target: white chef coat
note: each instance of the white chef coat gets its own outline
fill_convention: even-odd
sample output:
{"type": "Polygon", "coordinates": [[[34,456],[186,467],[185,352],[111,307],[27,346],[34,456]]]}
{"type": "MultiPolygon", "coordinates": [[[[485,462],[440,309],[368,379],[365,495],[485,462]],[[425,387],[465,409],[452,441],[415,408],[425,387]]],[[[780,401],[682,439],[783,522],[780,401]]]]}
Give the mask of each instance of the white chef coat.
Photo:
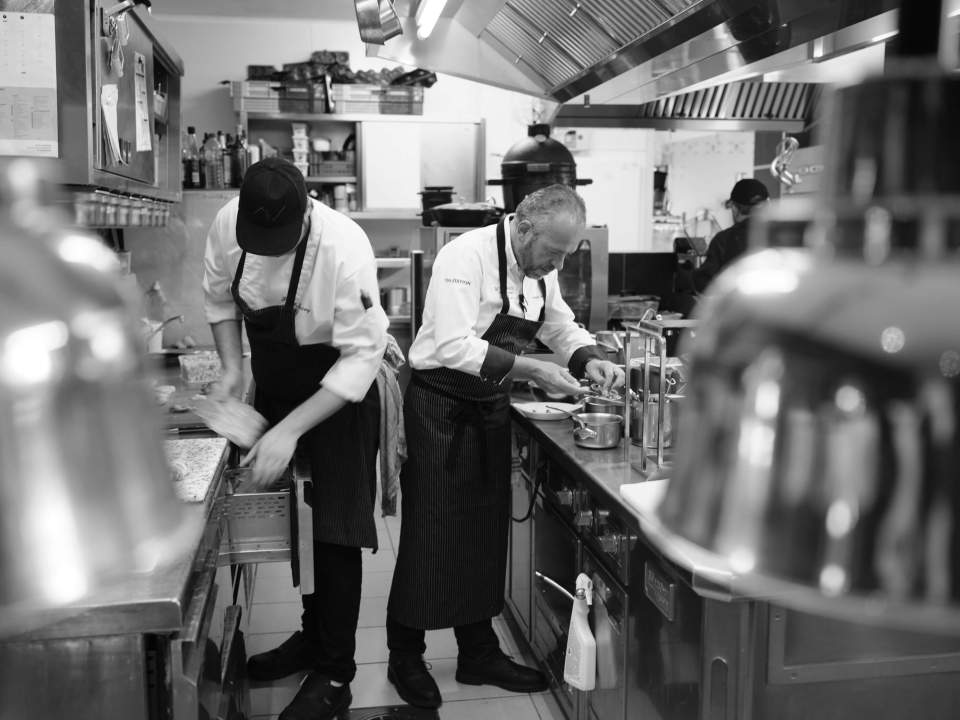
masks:
{"type": "MultiPolygon", "coordinates": [[[[301,275],[294,304],[296,338],[300,345],[327,344],[340,350],[340,358],[323,378],[322,386],[344,399],[353,402],[362,400],[377,374],[387,343],[388,318],[380,305],[375,256],[367,236],[355,222],[317,201],[311,201],[310,228],[301,275]]],[[[242,252],[236,241],[236,222],[239,199],[235,198],[222,207],[211,226],[206,243],[203,284],[206,317],[210,324],[242,317],[231,293],[231,287],[242,252]]],[[[293,268],[295,251],[276,257],[247,254],[239,288],[242,299],[253,309],[282,305],[285,301],[293,268]]]]}
{"type": "MultiPolygon", "coordinates": [[[[410,367],[420,370],[444,367],[479,376],[490,344],[481,338],[502,308],[499,281],[499,265],[495,224],[461,234],[441,249],[435,259],[424,305],[423,323],[408,354],[410,367]]],[[[537,279],[523,277],[512,248],[509,216],[506,223],[507,294],[510,302],[509,315],[537,321],[542,306],[546,301],[545,322],[536,336],[566,363],[577,348],[595,345],[589,333],[576,324],[574,314],[561,296],[556,270],[545,276],[546,300],[542,296],[537,279]],[[525,309],[519,303],[523,293],[525,309]]]]}

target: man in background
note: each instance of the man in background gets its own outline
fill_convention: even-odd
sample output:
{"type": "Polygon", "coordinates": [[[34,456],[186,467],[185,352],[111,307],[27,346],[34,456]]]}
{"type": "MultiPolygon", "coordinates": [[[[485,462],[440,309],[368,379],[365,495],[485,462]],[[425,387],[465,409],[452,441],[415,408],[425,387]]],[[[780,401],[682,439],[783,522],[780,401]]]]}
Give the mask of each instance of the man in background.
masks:
{"type": "Polygon", "coordinates": [[[732,211],[734,224],[729,228],[720,231],[712,238],[701,266],[690,273],[690,279],[696,292],[701,293],[721,270],[745,253],[747,246],[749,225],[748,221],[755,209],[768,201],[769,195],[767,188],[762,182],[752,178],[740,179],[734,186],[725,207],[732,211]]]}

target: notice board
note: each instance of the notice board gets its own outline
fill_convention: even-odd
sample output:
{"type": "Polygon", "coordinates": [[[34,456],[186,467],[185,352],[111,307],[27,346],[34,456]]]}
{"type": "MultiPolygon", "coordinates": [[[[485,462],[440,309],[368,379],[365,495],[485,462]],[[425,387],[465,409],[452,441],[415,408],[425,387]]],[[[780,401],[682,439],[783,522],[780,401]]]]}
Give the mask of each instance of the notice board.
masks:
{"type": "Polygon", "coordinates": [[[11,155],[41,157],[58,157],[59,151],[57,108],[56,45],[54,9],[56,0],[0,0],[0,155],[11,155]]]}

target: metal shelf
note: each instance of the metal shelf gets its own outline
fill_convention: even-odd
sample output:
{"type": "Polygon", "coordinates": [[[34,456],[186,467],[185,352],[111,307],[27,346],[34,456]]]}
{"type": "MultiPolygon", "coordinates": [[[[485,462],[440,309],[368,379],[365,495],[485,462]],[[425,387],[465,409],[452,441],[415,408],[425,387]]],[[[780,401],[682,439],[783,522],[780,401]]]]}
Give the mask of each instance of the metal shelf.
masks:
{"type": "Polygon", "coordinates": [[[354,211],[346,213],[349,217],[356,219],[381,220],[403,220],[420,221],[419,211],[412,209],[407,210],[399,209],[394,210],[388,209],[382,210],[368,210],[354,211]]]}
{"type": "Polygon", "coordinates": [[[247,120],[287,120],[303,122],[365,122],[369,120],[375,120],[395,122],[436,122],[435,117],[426,118],[422,115],[398,115],[374,113],[347,113],[340,115],[336,113],[297,113],[250,111],[239,110],[238,113],[247,115],[247,120]]]}
{"type": "Polygon", "coordinates": [[[306,176],[305,179],[306,182],[333,184],[355,184],[357,181],[357,177],[355,176],[306,176]]]}

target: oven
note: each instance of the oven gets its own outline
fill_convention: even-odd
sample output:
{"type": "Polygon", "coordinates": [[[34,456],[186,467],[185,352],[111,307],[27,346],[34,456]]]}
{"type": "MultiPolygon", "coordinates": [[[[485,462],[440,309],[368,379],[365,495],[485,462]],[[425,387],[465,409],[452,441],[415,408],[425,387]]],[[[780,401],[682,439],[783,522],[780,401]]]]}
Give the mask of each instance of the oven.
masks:
{"type": "Polygon", "coordinates": [[[542,497],[537,497],[534,513],[535,528],[533,561],[534,575],[532,638],[532,649],[541,666],[547,673],[559,703],[567,717],[573,719],[578,717],[581,693],[565,683],[563,677],[569,624],[572,610],[571,599],[543,579],[547,578],[572,592],[580,569],[580,543],[572,529],[542,497]]]}

